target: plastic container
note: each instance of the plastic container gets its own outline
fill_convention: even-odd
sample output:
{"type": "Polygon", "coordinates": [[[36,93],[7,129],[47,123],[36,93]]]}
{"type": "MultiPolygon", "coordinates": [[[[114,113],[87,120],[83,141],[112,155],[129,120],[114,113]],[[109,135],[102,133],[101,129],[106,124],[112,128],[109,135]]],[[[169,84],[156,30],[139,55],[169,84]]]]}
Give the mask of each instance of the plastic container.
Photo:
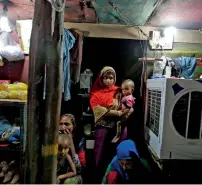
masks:
{"type": "Polygon", "coordinates": [[[154,79],[156,77],[161,77],[163,75],[163,71],[166,65],[166,57],[162,56],[164,57],[161,57],[162,61],[155,61],[153,65],[153,75],[154,79]]]}

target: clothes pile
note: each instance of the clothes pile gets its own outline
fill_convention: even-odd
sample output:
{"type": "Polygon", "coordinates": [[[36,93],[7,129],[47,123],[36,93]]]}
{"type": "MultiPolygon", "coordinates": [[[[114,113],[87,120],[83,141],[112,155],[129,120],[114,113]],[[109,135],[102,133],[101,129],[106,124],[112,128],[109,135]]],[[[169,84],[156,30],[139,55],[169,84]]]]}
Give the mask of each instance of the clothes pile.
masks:
{"type": "Polygon", "coordinates": [[[1,144],[0,145],[3,143],[4,144],[19,144],[20,142],[20,127],[14,125],[14,126],[11,125],[6,118],[2,117],[0,117],[0,140],[1,144]]]}

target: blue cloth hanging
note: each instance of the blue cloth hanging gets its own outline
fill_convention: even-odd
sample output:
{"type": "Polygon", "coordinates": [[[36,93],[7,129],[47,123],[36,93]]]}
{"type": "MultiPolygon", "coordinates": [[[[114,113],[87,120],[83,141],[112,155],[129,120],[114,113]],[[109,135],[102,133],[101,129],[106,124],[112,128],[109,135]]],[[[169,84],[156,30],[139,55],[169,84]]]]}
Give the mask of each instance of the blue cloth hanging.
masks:
{"type": "Polygon", "coordinates": [[[70,52],[69,52],[72,47],[73,47],[75,42],[75,38],[69,30],[65,29],[64,30],[63,48],[63,88],[64,96],[64,100],[67,101],[71,99],[70,88],[71,81],[70,76],[70,52]]]}
{"type": "Polygon", "coordinates": [[[196,58],[194,57],[179,57],[179,61],[181,72],[181,76],[182,76],[186,79],[192,79],[192,77],[193,77],[196,66],[196,58]]]}
{"type": "MultiPolygon", "coordinates": [[[[64,28],[63,43],[63,76],[62,87],[62,91],[64,94],[64,100],[67,101],[71,99],[70,88],[71,81],[70,74],[70,49],[74,46],[75,40],[75,38],[69,30],[65,29],[64,28]]],[[[45,69],[44,86],[43,99],[45,99],[46,91],[46,67],[45,69]]]]}

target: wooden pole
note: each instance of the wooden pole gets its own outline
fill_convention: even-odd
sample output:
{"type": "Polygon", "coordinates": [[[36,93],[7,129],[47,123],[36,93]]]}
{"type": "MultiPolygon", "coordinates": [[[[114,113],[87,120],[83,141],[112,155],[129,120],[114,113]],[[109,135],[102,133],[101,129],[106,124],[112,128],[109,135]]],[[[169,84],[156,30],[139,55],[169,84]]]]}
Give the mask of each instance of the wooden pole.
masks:
{"type": "MultiPolygon", "coordinates": [[[[57,145],[57,138],[59,117],[60,113],[62,90],[61,78],[62,72],[62,40],[64,16],[64,7],[61,12],[57,12],[52,6],[50,2],[46,0],[37,0],[35,3],[35,9],[32,32],[31,38],[30,51],[29,80],[28,110],[28,123],[27,152],[26,159],[26,183],[37,183],[54,184],[56,183],[57,145]],[[43,100],[44,86],[44,77],[45,65],[46,67],[46,93],[45,100],[43,100]]],[[[62,0],[58,0],[58,4],[61,5],[62,0]]]]}
{"type": "MultiPolygon", "coordinates": [[[[45,1],[46,12],[43,17],[44,21],[45,29],[45,36],[44,40],[45,44],[45,48],[46,74],[46,86],[45,105],[44,134],[42,146],[42,163],[43,165],[41,173],[42,174],[41,183],[46,184],[55,184],[56,182],[57,159],[58,145],[58,130],[60,115],[61,104],[62,92],[62,77],[63,55],[62,44],[64,25],[64,9],[60,12],[56,11],[49,2],[45,1]]],[[[63,6],[61,0],[57,2],[61,8],[63,6]]]]}
{"type": "Polygon", "coordinates": [[[43,14],[43,10],[44,8],[40,0],[36,0],[35,3],[35,11],[34,15],[30,46],[29,65],[29,79],[28,86],[29,84],[28,95],[28,114],[27,141],[27,145],[25,154],[26,176],[26,183],[34,184],[40,182],[40,177],[39,179],[38,174],[40,155],[40,142],[41,144],[40,134],[42,129],[43,121],[43,115],[39,113],[41,113],[43,109],[43,99],[44,77],[44,70],[45,66],[44,53],[44,41],[43,18],[42,20],[43,14]]]}

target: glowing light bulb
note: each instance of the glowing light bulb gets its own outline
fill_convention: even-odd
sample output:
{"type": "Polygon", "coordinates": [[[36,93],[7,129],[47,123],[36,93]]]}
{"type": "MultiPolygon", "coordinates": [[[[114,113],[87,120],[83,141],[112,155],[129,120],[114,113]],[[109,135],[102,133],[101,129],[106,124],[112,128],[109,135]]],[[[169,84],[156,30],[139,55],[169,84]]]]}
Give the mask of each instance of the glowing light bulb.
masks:
{"type": "Polygon", "coordinates": [[[11,28],[10,27],[8,18],[4,16],[3,15],[0,19],[0,27],[1,31],[10,32],[11,32],[11,28]]]}
{"type": "Polygon", "coordinates": [[[168,27],[170,28],[165,28],[164,30],[164,34],[166,37],[173,36],[174,36],[176,32],[176,28],[174,27],[168,27]]]}

